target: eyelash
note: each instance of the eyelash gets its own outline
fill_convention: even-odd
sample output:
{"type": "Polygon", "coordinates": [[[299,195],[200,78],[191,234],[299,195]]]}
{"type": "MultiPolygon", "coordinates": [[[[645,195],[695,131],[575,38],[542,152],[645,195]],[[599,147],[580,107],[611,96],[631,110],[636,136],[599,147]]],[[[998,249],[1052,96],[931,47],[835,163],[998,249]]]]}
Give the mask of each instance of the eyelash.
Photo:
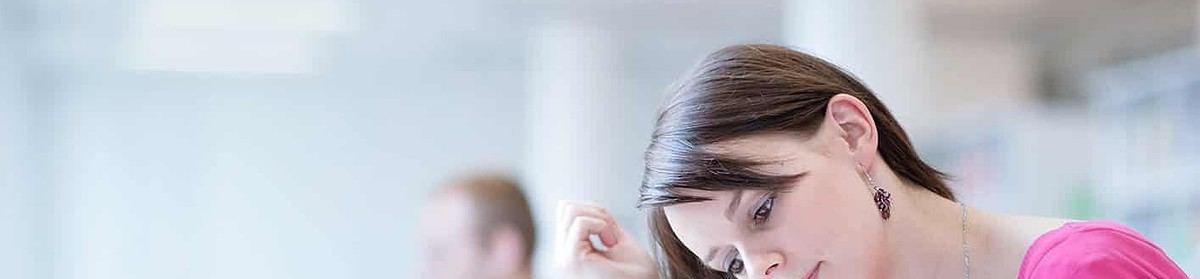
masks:
{"type": "MultiPolygon", "coordinates": [[[[762,224],[769,218],[774,205],[774,203],[776,196],[771,194],[756,208],[751,217],[752,221],[756,224],[762,224]]],[[[730,275],[741,274],[744,270],[744,263],[735,256],[726,266],[725,272],[730,275]]]]}
{"type": "Polygon", "coordinates": [[[734,259],[730,261],[726,268],[726,273],[729,275],[733,275],[740,274],[745,271],[744,270],[744,264],[740,259],[736,258],[734,258],[734,259]],[[735,265],[737,268],[737,270],[735,270],[735,265]]]}
{"type": "Polygon", "coordinates": [[[752,214],[752,219],[755,224],[760,224],[766,221],[769,217],[773,208],[773,204],[776,197],[772,194],[765,199],[752,214]]]}

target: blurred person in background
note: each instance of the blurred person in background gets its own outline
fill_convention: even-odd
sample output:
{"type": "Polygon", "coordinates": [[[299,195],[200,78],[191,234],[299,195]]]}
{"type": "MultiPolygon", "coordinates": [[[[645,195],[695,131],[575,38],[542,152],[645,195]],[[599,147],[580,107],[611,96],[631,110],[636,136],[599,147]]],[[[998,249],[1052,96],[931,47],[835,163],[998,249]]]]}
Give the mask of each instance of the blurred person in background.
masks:
{"type": "Polygon", "coordinates": [[[708,56],[661,108],[645,159],[645,169],[639,206],[646,210],[659,262],[658,266],[603,207],[572,201],[559,207],[555,262],[567,275],[583,278],[862,278],[1188,278],[1162,250],[1133,229],[1115,222],[1071,220],[1004,215],[962,205],[947,185],[945,175],[920,159],[903,129],[880,100],[865,85],[836,66],[815,57],[782,47],[767,45],[739,45],[722,49],[708,56]],[[591,245],[591,235],[598,235],[603,245],[591,245]]]}
{"type": "Polygon", "coordinates": [[[500,174],[487,173],[461,177],[446,184],[430,196],[423,210],[420,230],[423,258],[421,266],[422,278],[467,279],[531,279],[532,254],[535,246],[535,227],[529,204],[518,183],[514,178],[500,174]]]}

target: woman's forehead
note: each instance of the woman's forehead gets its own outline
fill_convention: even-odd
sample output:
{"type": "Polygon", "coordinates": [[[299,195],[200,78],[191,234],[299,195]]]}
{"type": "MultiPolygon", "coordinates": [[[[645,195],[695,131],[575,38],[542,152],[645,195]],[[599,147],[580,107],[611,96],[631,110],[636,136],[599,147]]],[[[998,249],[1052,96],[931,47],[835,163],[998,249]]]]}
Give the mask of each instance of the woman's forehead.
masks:
{"type": "Polygon", "coordinates": [[[726,156],[730,156],[754,160],[771,161],[783,161],[809,159],[825,154],[828,148],[823,144],[826,142],[815,137],[804,137],[791,133],[767,133],[741,137],[711,144],[704,147],[705,151],[726,156]]]}
{"type": "Polygon", "coordinates": [[[706,193],[699,196],[711,198],[711,200],[670,205],[663,208],[663,213],[676,236],[687,248],[703,258],[705,250],[724,239],[728,238],[735,228],[732,222],[723,216],[725,210],[735,195],[742,191],[698,191],[706,193]]]}
{"type": "Polygon", "coordinates": [[[720,217],[721,212],[725,209],[732,199],[745,191],[741,190],[733,190],[711,191],[692,189],[678,189],[679,194],[708,199],[704,201],[690,202],[671,205],[664,207],[663,211],[667,218],[669,223],[673,225],[690,223],[695,219],[725,219],[723,218],[697,218],[695,217],[711,216],[712,213],[717,213],[716,217],[720,217]]]}
{"type": "Polygon", "coordinates": [[[737,220],[736,215],[731,214],[730,210],[743,207],[748,203],[747,199],[759,193],[763,193],[763,190],[733,190],[711,191],[688,189],[680,189],[682,194],[709,199],[705,201],[691,202],[676,204],[664,207],[663,212],[669,224],[676,229],[690,229],[697,228],[705,230],[712,226],[730,226],[737,220]]]}

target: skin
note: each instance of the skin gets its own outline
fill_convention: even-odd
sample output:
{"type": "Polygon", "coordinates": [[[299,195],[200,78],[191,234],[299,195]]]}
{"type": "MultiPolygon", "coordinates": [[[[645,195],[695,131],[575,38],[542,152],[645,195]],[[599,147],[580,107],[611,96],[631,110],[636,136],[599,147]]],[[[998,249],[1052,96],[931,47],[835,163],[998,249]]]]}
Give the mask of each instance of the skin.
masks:
{"type": "Polygon", "coordinates": [[[485,235],[492,238],[488,246],[481,245],[481,235],[477,230],[477,220],[471,199],[465,194],[452,191],[434,196],[424,208],[420,228],[420,240],[423,256],[420,265],[420,278],[466,279],[471,278],[496,279],[519,279],[530,278],[530,268],[523,260],[523,250],[519,233],[514,228],[502,228],[485,235]]]}
{"type": "MultiPolygon", "coordinates": [[[[829,102],[825,119],[814,133],[808,136],[781,133],[752,135],[705,147],[719,153],[779,162],[761,167],[760,171],[778,174],[805,174],[784,191],[776,194],[759,191],[724,191],[687,193],[712,198],[710,201],[674,205],[663,208],[667,218],[680,240],[710,268],[725,272],[734,260],[742,262],[739,278],[886,278],[964,278],[962,241],[965,237],[970,248],[971,278],[1015,278],[1025,251],[1038,236],[1063,224],[1066,220],[1000,215],[968,207],[967,235],[962,233],[962,208],[957,204],[897,177],[877,153],[876,127],[865,106],[850,95],[838,95],[829,102]],[[863,174],[868,174],[882,187],[892,193],[892,217],[885,221],[880,217],[863,174]]],[[[591,232],[599,235],[620,233],[617,225],[599,224],[591,232]]],[[[635,253],[611,249],[606,252],[592,251],[597,258],[612,253],[635,253]]],[[[653,266],[653,262],[616,261],[628,265],[653,266]]],[[[654,275],[631,274],[620,278],[658,278],[654,275]]],[[[606,220],[592,209],[592,218],[606,220]]],[[[571,265],[588,265],[565,258],[571,265]]],[[[582,275],[577,268],[567,275],[582,275]]]]}
{"type": "Polygon", "coordinates": [[[559,203],[557,222],[555,229],[555,263],[560,272],[579,279],[634,278],[657,278],[656,267],[653,260],[628,232],[622,228],[604,208],[590,202],[578,201],[565,201],[559,203]],[[593,245],[589,237],[593,235],[597,236],[604,247],[602,249],[593,245]]]}

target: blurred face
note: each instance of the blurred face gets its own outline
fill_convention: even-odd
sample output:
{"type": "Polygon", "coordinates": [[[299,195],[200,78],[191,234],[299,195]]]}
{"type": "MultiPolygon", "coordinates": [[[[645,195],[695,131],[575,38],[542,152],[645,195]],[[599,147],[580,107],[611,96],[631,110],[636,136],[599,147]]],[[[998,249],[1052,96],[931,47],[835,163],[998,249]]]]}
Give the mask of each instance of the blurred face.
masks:
{"type": "Polygon", "coordinates": [[[760,171],[773,174],[803,174],[785,192],[774,193],[762,191],[695,191],[689,194],[713,198],[709,201],[674,205],[663,208],[665,215],[680,241],[709,268],[735,275],[739,278],[863,278],[877,274],[881,257],[882,223],[869,191],[849,151],[848,144],[836,130],[822,127],[810,138],[779,134],[754,136],[715,145],[713,150],[725,154],[756,159],[777,160],[781,163],[765,165],[760,171]]]}
{"type": "Polygon", "coordinates": [[[477,234],[473,229],[476,223],[469,198],[460,194],[450,193],[433,198],[422,212],[420,239],[422,250],[423,259],[421,264],[422,278],[444,278],[449,279],[484,278],[486,269],[484,265],[486,255],[477,234]]]}

